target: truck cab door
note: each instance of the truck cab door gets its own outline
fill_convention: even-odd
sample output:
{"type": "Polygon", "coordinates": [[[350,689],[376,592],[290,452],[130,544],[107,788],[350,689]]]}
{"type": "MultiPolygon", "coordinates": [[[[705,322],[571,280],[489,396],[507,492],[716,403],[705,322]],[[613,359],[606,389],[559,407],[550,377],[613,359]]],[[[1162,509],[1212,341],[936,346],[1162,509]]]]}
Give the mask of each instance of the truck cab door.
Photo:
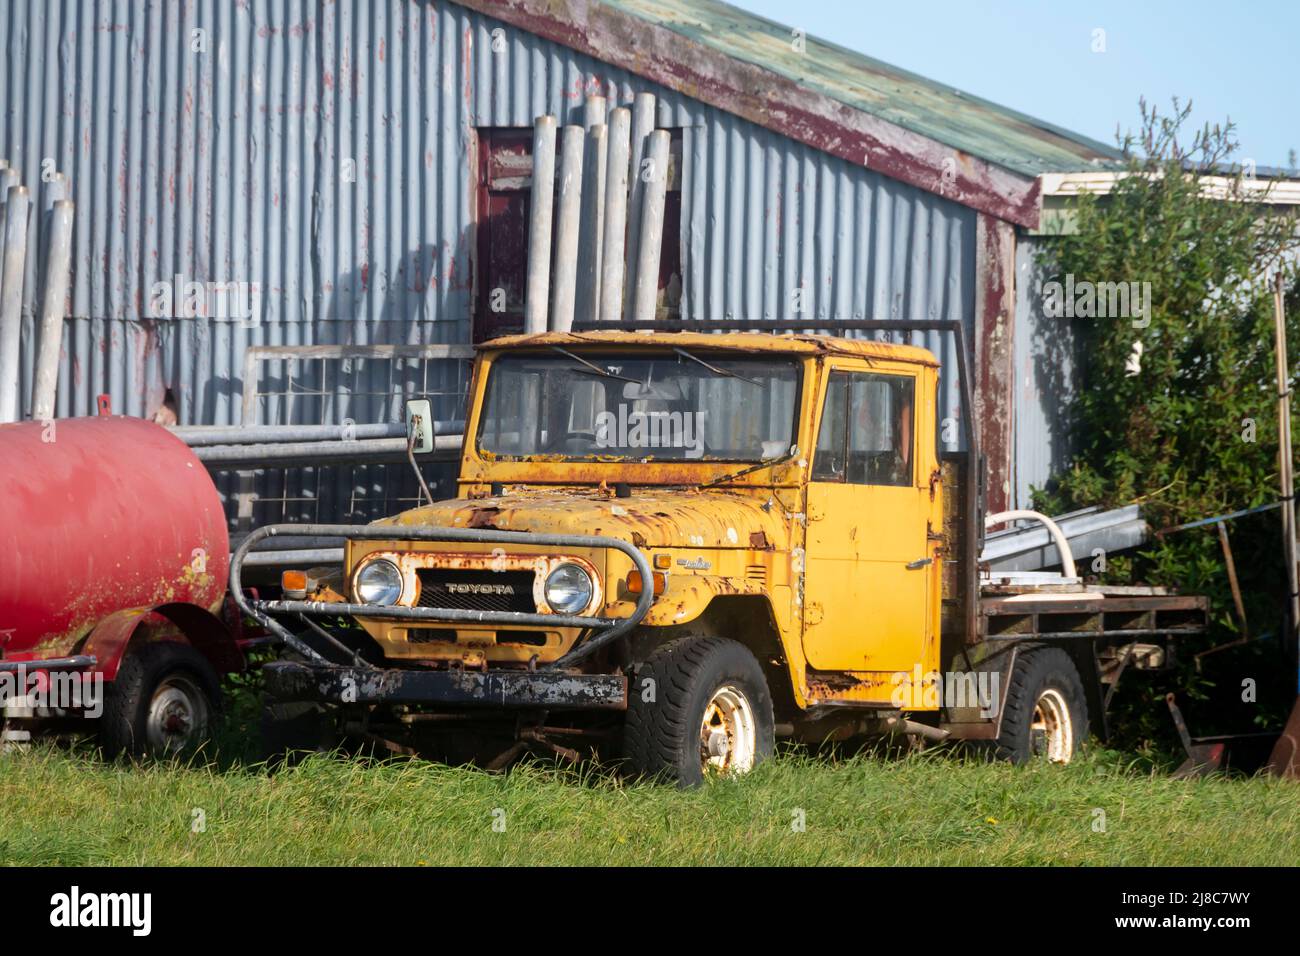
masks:
{"type": "Polygon", "coordinates": [[[930,523],[937,507],[930,484],[934,463],[934,394],[930,369],[905,363],[838,364],[828,370],[810,479],[807,484],[803,645],[809,666],[818,670],[855,672],[871,686],[884,682],[870,697],[889,701],[895,672],[911,674],[919,664],[923,674],[937,667],[936,619],[939,542],[930,540],[930,523]]]}

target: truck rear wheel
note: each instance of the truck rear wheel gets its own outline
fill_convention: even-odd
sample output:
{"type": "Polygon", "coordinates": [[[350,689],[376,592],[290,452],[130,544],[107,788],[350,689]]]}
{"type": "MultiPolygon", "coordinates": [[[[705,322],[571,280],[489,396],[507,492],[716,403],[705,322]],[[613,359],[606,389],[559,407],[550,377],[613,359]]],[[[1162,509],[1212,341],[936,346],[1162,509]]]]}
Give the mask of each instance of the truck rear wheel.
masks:
{"type": "Polygon", "coordinates": [[[996,750],[998,757],[1020,765],[1035,760],[1065,764],[1070,762],[1087,736],[1088,714],[1085,692],[1078,671],[1069,656],[1060,648],[1038,647],[1018,655],[1008,691],[996,750]]]}
{"type": "Polygon", "coordinates": [[[744,774],[772,754],[774,747],[774,722],[772,701],[763,671],[751,652],[738,642],[716,637],[678,639],[656,649],[636,672],[629,691],[629,703],[624,732],[624,753],[633,772],[666,778],[683,787],[699,785],[706,775],[744,774]]]}
{"type": "Polygon", "coordinates": [[[216,675],[208,660],[188,645],[174,642],[158,642],[130,648],[120,666],[116,678],[106,690],[100,735],[104,750],[110,757],[125,753],[135,756],[169,756],[193,748],[209,738],[220,712],[220,689],[216,675]]]}

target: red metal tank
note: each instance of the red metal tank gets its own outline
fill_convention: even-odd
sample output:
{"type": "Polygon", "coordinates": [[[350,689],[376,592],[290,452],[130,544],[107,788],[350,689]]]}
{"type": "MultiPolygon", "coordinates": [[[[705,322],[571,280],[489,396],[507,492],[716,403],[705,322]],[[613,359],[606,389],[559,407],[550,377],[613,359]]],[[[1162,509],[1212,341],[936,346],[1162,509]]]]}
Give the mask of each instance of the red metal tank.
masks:
{"type": "Polygon", "coordinates": [[[229,568],[229,542],[222,505],[209,473],[184,443],[158,424],[130,417],[96,417],[0,425],[0,657],[19,660],[59,657],[73,652],[96,625],[111,615],[169,607],[216,612],[224,598],[229,568]]]}

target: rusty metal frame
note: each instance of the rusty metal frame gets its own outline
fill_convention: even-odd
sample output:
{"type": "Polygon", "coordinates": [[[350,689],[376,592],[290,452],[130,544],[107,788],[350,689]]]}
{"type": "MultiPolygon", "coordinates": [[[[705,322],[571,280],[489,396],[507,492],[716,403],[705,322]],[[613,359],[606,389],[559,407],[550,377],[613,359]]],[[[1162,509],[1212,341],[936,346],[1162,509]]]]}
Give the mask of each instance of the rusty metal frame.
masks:
{"type": "Polygon", "coordinates": [[[455,707],[466,707],[625,710],[628,679],[622,674],[576,674],[556,671],[496,670],[478,671],[459,669],[434,670],[411,668],[318,667],[288,660],[268,663],[263,668],[268,689],[273,695],[287,700],[362,703],[434,703],[455,707]]]}
{"type": "Polygon", "coordinates": [[[283,524],[264,526],[249,534],[232,557],[229,588],[241,610],[312,662],[323,666],[331,663],[272,617],[276,613],[328,616],[344,616],[443,623],[464,622],[517,626],[572,627],[598,632],[577,644],[557,660],[540,666],[551,671],[569,667],[635,628],[649,611],[654,599],[653,589],[643,589],[629,618],[615,618],[502,611],[489,611],[323,602],[249,600],[241,587],[242,566],[254,543],[279,534],[369,540],[425,541],[583,548],[616,550],[628,556],[645,581],[653,579],[649,563],[639,549],[624,540],[603,536],[550,534],[486,529],[371,525],[309,525],[283,524]]]}
{"type": "Polygon", "coordinates": [[[86,655],[74,655],[68,657],[26,660],[22,659],[0,660],[0,673],[7,672],[30,671],[51,671],[80,670],[92,667],[97,664],[97,660],[94,656],[86,655]]]}
{"type": "Polygon", "coordinates": [[[981,473],[985,477],[987,513],[999,513],[1009,508],[1012,495],[1014,432],[1013,428],[1015,329],[1014,277],[1016,240],[1014,226],[1003,220],[981,211],[976,220],[976,274],[974,339],[976,363],[973,367],[977,382],[975,393],[979,403],[972,413],[980,423],[986,467],[981,473]]]}
{"type": "Polygon", "coordinates": [[[981,450],[979,424],[975,411],[970,346],[965,325],[958,319],[940,320],[741,320],[660,321],[651,323],[630,321],[574,322],[572,332],[605,331],[703,332],[812,332],[823,329],[834,335],[845,331],[950,333],[953,337],[957,360],[958,383],[962,405],[961,418],[970,466],[968,479],[963,487],[964,541],[959,559],[964,583],[963,616],[965,623],[965,645],[979,642],[980,598],[978,560],[984,542],[984,480],[985,464],[981,450]]]}

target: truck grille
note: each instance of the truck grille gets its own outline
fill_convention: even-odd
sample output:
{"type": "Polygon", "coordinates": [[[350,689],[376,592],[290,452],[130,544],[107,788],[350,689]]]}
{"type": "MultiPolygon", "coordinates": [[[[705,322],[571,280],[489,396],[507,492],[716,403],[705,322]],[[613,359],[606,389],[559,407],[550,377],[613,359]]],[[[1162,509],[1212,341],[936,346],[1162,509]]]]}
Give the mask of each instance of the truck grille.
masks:
{"type": "Polygon", "coordinates": [[[501,571],[461,569],[423,568],[415,570],[421,586],[418,605],[423,607],[489,611],[506,611],[536,613],[537,608],[533,598],[534,574],[530,571],[501,571]]]}

